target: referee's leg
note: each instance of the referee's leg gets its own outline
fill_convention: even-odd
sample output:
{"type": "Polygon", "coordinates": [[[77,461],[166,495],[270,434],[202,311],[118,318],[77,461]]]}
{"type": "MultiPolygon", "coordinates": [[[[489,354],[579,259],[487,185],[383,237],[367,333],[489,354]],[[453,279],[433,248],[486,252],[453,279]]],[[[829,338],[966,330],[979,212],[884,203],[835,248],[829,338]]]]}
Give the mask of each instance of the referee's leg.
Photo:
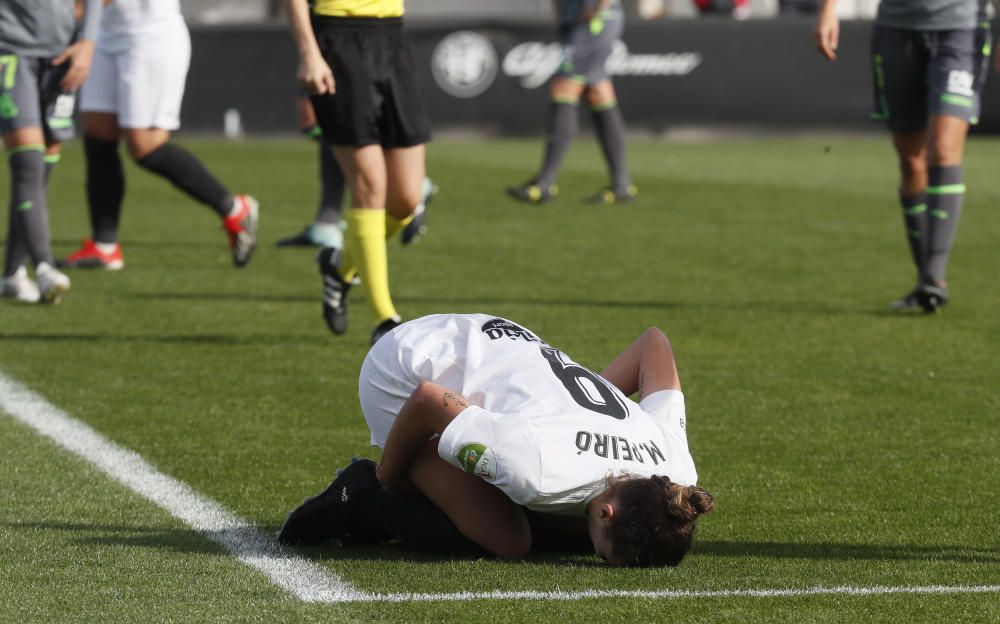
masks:
{"type": "Polygon", "coordinates": [[[359,274],[369,302],[376,317],[377,325],[399,317],[393,304],[389,287],[386,241],[387,162],[381,145],[372,144],[359,147],[335,145],[334,152],[351,190],[351,209],[348,214],[347,250],[341,272],[344,279],[349,281],[359,274]]]}

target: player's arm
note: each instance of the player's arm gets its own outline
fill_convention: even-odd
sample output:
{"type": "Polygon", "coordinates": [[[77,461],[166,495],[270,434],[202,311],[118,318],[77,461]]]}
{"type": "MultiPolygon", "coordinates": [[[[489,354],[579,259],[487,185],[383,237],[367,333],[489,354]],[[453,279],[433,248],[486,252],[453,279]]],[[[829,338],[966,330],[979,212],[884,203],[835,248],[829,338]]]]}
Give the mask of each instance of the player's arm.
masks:
{"type": "Polygon", "coordinates": [[[398,486],[404,474],[419,451],[432,436],[441,434],[456,416],[472,404],[467,399],[442,386],[429,382],[421,382],[404,404],[389,433],[376,472],[379,482],[386,487],[398,486]]]}
{"type": "Polygon", "coordinates": [[[82,86],[88,76],[92,62],[96,43],[102,6],[102,0],[84,0],[82,4],[81,27],[79,38],[53,60],[51,64],[58,66],[68,62],[69,66],[60,82],[60,89],[69,92],[74,92],[82,86]]]}
{"type": "Polygon", "coordinates": [[[312,27],[307,0],[286,0],[287,13],[294,41],[298,49],[300,61],[297,73],[297,81],[312,94],[334,93],[335,89],[335,83],[333,75],[320,50],[312,27]]]}
{"type": "Polygon", "coordinates": [[[819,10],[814,34],[817,48],[828,60],[836,60],[836,53],[839,43],[839,18],[837,14],[837,0],[823,0],[819,10]]]}
{"type": "Polygon", "coordinates": [[[672,347],[666,335],[659,329],[651,326],[640,337],[621,353],[602,371],[601,375],[628,396],[638,391],[641,400],[652,393],[669,389],[680,390],[681,386],[672,347]]]}

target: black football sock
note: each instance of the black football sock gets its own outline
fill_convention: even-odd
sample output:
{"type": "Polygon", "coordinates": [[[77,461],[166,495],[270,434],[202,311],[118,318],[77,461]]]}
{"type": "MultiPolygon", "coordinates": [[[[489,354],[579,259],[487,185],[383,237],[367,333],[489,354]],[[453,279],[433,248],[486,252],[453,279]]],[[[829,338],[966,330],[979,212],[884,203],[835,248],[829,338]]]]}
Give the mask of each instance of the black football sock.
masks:
{"type": "Polygon", "coordinates": [[[339,224],[342,218],[341,210],[346,188],[346,182],[343,174],[337,162],[331,146],[321,141],[319,145],[319,170],[321,185],[321,198],[315,221],[324,224],[339,224]]]}
{"type": "Polygon", "coordinates": [[[917,278],[920,282],[926,273],[926,259],[925,248],[928,236],[927,193],[919,193],[908,197],[901,194],[899,198],[902,209],[906,234],[913,261],[917,271],[917,278]]]}
{"type": "Polygon", "coordinates": [[[210,173],[194,155],[181,147],[167,142],[137,161],[139,165],[165,178],[193,198],[214,209],[222,218],[231,211],[233,204],[232,196],[226,187],[210,173]]]}
{"type": "Polygon", "coordinates": [[[536,180],[538,185],[544,189],[556,181],[561,164],[576,133],[578,124],[577,101],[553,100],[549,108],[548,133],[542,168],[536,180]]]}
{"type": "Polygon", "coordinates": [[[929,223],[926,250],[926,274],[932,281],[945,281],[947,265],[961,213],[965,190],[963,182],[963,170],[961,166],[937,166],[928,168],[927,202],[929,223]]]}
{"type": "Polygon", "coordinates": [[[125,179],[117,141],[107,141],[85,136],[84,143],[86,159],[86,172],[87,176],[86,187],[93,240],[100,243],[111,244],[116,242],[125,187],[125,179]]]}
{"type": "Polygon", "coordinates": [[[351,530],[353,535],[360,535],[368,541],[398,540],[404,547],[417,552],[432,554],[470,556],[481,556],[486,554],[484,550],[461,533],[444,512],[422,495],[381,488],[359,500],[352,508],[351,530]]]}
{"type": "Polygon", "coordinates": [[[625,145],[625,134],[626,130],[623,116],[615,101],[602,106],[593,108],[592,113],[595,129],[610,174],[612,190],[617,193],[626,193],[632,184],[627,165],[625,145]]]}
{"type": "MultiPolygon", "coordinates": [[[[11,177],[10,188],[11,233],[20,240],[36,267],[43,262],[54,266],[54,259],[51,250],[51,242],[45,186],[45,167],[44,154],[40,145],[12,149],[8,159],[11,177]]],[[[12,274],[18,268],[5,263],[4,276],[12,274]]],[[[5,260],[17,260],[8,256],[5,260]]]]}

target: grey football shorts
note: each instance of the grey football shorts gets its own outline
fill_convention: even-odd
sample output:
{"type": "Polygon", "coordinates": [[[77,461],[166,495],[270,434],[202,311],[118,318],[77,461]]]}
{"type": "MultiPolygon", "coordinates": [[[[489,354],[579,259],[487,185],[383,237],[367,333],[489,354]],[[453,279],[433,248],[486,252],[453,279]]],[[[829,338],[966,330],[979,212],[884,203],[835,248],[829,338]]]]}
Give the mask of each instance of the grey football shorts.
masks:
{"type": "Polygon", "coordinates": [[[588,23],[582,22],[562,27],[560,33],[560,37],[563,47],[563,57],[557,75],[575,80],[587,85],[591,85],[608,78],[606,63],[613,50],[614,44],[621,37],[624,25],[619,15],[613,15],[599,21],[588,23]]]}
{"type": "Polygon", "coordinates": [[[926,128],[930,116],[945,115],[961,118],[973,124],[977,123],[980,111],[982,87],[989,67],[991,36],[988,26],[965,30],[925,31],[894,28],[875,24],[873,30],[871,48],[875,98],[872,118],[885,121],[891,132],[902,134],[917,132],[926,128]]]}
{"type": "Polygon", "coordinates": [[[46,141],[52,143],[66,141],[74,136],[73,116],[75,105],[75,94],[63,92],[58,85],[69,65],[53,66],[50,58],[24,56],[0,50],[0,135],[17,129],[36,127],[43,129],[46,141]]]}

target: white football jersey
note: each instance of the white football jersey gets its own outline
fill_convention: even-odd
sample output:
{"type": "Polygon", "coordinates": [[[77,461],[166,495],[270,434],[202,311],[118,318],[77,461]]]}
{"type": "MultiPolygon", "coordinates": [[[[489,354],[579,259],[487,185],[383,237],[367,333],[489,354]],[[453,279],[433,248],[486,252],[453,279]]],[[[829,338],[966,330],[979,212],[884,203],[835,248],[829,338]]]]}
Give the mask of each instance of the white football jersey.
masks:
{"type": "Polygon", "coordinates": [[[178,29],[186,29],[181,11],[180,0],[114,0],[103,9],[97,45],[107,52],[119,52],[141,44],[144,39],[152,39],[165,36],[174,36],[178,29]]]}
{"type": "Polygon", "coordinates": [[[482,314],[429,316],[408,322],[392,332],[395,358],[390,367],[407,377],[407,386],[428,380],[459,392],[474,404],[459,414],[443,432],[437,449],[442,459],[495,485],[514,501],[535,510],[553,513],[584,513],[587,502],[606,489],[606,477],[626,473],[638,476],[663,475],[682,485],[694,485],[698,476],[687,446],[684,399],[681,391],[667,390],[649,395],[638,405],[601,377],[576,363],[530,331],[506,319],[482,314]]]}

